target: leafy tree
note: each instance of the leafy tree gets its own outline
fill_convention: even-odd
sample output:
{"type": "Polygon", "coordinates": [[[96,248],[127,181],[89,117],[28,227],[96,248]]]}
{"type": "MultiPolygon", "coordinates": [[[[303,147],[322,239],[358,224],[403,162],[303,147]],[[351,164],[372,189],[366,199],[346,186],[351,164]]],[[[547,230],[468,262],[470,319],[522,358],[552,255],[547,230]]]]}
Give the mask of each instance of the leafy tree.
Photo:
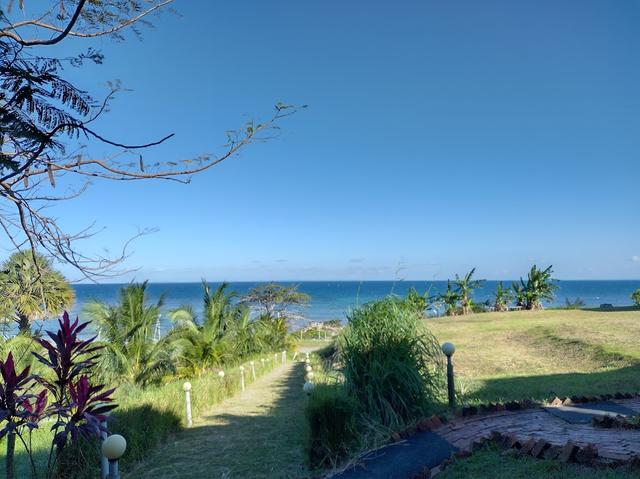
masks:
{"type": "Polygon", "coordinates": [[[173,134],[139,142],[128,142],[108,137],[95,128],[96,121],[109,111],[113,99],[123,90],[118,83],[110,83],[102,94],[93,94],[71,81],[70,68],[83,68],[87,63],[102,64],[105,55],[93,48],[98,36],[126,40],[128,31],[141,36],[140,26],[149,24],[153,15],[168,7],[173,0],[50,0],[36,2],[32,0],[0,0],[0,194],[4,202],[0,215],[6,239],[18,248],[25,244],[75,268],[82,275],[91,279],[121,272],[114,269],[127,257],[127,244],[113,257],[86,255],[76,244],[99,231],[90,227],[76,232],[67,231],[55,217],[46,214],[46,207],[55,202],[77,198],[95,180],[118,181],[140,181],[152,179],[172,179],[187,184],[191,175],[205,171],[236,155],[242,148],[255,141],[264,141],[273,136],[280,120],[296,111],[291,105],[277,104],[272,116],[262,123],[249,121],[240,128],[226,132],[226,144],[217,155],[206,154],[177,161],[144,158],[149,147],[161,145],[172,138],[173,134]],[[60,57],[56,46],[72,38],[70,45],[87,45],[75,55],[60,57]],[[66,185],[62,192],[55,189],[62,176],[66,185]]]}
{"type": "Polygon", "coordinates": [[[154,304],[148,305],[146,296],[147,282],[131,284],[120,290],[119,301],[115,306],[96,301],[89,302],[83,311],[92,319],[99,333],[100,340],[105,347],[101,364],[101,373],[110,379],[122,378],[137,383],[146,383],[156,381],[174,369],[174,349],[171,343],[165,339],[158,342],[154,341],[154,331],[164,301],[162,297],[154,304]]]}
{"type": "Polygon", "coordinates": [[[290,318],[295,318],[300,316],[301,308],[307,305],[310,300],[310,296],[297,290],[297,285],[290,286],[286,286],[274,283],[270,283],[260,285],[248,291],[245,295],[241,297],[240,302],[254,307],[259,311],[260,315],[272,318],[283,316],[290,318]]]}
{"type": "Polygon", "coordinates": [[[508,306],[509,302],[513,299],[513,295],[509,287],[505,288],[502,282],[499,282],[496,289],[494,303],[494,307],[495,311],[503,312],[508,310],[508,306]]]}
{"type": "Polygon", "coordinates": [[[538,268],[534,264],[528,274],[526,284],[521,277],[520,283],[525,302],[524,303],[525,309],[533,310],[543,309],[543,301],[552,301],[554,297],[554,293],[557,287],[553,282],[552,273],[552,265],[543,270],[538,268]]]}
{"type": "Polygon", "coordinates": [[[12,316],[18,324],[20,333],[27,334],[31,333],[31,322],[36,319],[59,316],[63,310],[69,308],[74,300],[74,291],[61,273],[54,270],[50,261],[41,254],[31,251],[20,251],[11,255],[9,259],[4,262],[0,274],[0,310],[3,314],[12,316]]]}
{"type": "Polygon", "coordinates": [[[473,310],[473,303],[472,296],[475,289],[481,287],[483,280],[473,280],[472,278],[475,272],[476,268],[471,269],[465,276],[461,278],[456,274],[456,290],[460,304],[461,313],[464,315],[470,314],[473,310]]]}
{"type": "Polygon", "coordinates": [[[640,306],[640,289],[636,289],[631,295],[631,298],[634,303],[636,306],[640,306]]]}
{"type": "Polygon", "coordinates": [[[458,310],[458,302],[460,298],[458,292],[453,290],[452,286],[450,281],[447,281],[447,288],[444,293],[439,295],[439,299],[445,307],[445,316],[453,316],[457,314],[458,310]]]}

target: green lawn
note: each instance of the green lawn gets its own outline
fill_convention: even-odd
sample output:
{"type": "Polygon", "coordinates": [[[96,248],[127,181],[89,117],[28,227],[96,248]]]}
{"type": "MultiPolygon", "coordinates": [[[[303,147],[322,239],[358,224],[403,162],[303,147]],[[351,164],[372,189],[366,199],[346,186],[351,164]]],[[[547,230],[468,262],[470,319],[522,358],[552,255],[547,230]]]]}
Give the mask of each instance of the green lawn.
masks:
{"type": "Polygon", "coordinates": [[[639,472],[623,468],[614,470],[589,468],[573,464],[565,464],[559,461],[538,460],[528,457],[518,457],[514,454],[502,455],[501,451],[488,449],[474,453],[471,457],[458,461],[437,477],[441,479],[629,479],[638,477],[639,472]]]}
{"type": "Polygon", "coordinates": [[[440,342],[453,341],[457,349],[454,358],[457,386],[462,402],[472,403],[526,398],[545,399],[558,395],[591,395],[615,392],[640,391],[640,311],[547,310],[531,312],[488,313],[464,316],[431,319],[424,321],[440,342]]]}

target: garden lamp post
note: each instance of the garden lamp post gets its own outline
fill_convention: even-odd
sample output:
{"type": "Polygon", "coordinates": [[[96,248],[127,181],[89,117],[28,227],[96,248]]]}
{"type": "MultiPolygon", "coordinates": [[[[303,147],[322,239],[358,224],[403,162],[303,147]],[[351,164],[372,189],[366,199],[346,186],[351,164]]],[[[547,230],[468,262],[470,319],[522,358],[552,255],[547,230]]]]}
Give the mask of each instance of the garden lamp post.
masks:
{"type": "Polygon", "coordinates": [[[244,391],[245,389],[245,385],[244,368],[245,370],[244,366],[240,366],[239,371],[240,369],[240,379],[241,391],[244,391]]]}
{"type": "Polygon", "coordinates": [[[127,444],[125,438],[117,433],[108,437],[102,444],[101,450],[103,455],[106,457],[109,462],[109,479],[120,479],[118,461],[125,452],[127,444]]]}
{"type": "Polygon", "coordinates": [[[455,407],[455,398],[454,375],[452,360],[452,357],[455,351],[455,346],[449,342],[445,342],[441,347],[443,352],[447,358],[447,380],[448,400],[450,409],[455,407]]]}
{"type": "Polygon", "coordinates": [[[250,362],[252,373],[252,380],[254,381],[256,380],[255,363],[253,360],[250,362]]]}

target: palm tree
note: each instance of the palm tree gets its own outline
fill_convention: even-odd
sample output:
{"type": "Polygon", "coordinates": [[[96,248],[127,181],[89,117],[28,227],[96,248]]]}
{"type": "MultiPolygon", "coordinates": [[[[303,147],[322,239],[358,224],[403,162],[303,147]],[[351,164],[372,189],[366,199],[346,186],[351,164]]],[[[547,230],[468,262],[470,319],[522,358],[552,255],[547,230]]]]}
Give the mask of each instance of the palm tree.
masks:
{"type": "Polygon", "coordinates": [[[473,309],[473,304],[472,295],[474,290],[481,287],[483,280],[473,280],[472,278],[476,268],[474,268],[461,279],[457,274],[455,283],[457,288],[456,292],[458,294],[461,307],[461,312],[463,315],[470,314],[473,309]]]}
{"type": "Polygon", "coordinates": [[[232,292],[227,294],[228,283],[223,283],[213,292],[207,282],[203,280],[203,316],[201,322],[190,306],[183,306],[172,311],[169,316],[176,326],[167,336],[167,340],[175,346],[179,365],[182,374],[187,376],[204,373],[207,369],[218,366],[225,360],[230,359],[234,353],[230,339],[232,334],[238,334],[239,338],[244,343],[250,321],[248,308],[241,308],[233,304],[232,300],[236,295],[232,292]],[[239,309],[246,310],[246,319],[244,313],[239,309]]]}
{"type": "Polygon", "coordinates": [[[445,316],[453,316],[457,314],[458,308],[458,302],[460,298],[458,293],[452,289],[451,283],[448,279],[447,284],[447,288],[445,292],[439,295],[439,300],[444,304],[445,308],[445,316]]]}
{"type": "Polygon", "coordinates": [[[57,271],[53,269],[51,262],[44,256],[31,250],[15,252],[3,263],[0,275],[0,309],[4,317],[12,316],[18,324],[19,332],[25,334],[30,334],[32,320],[57,316],[72,305],[75,297],[73,290],[63,275],[57,271]]]}
{"type": "Polygon", "coordinates": [[[524,289],[525,299],[526,299],[525,306],[527,310],[537,310],[543,308],[542,301],[552,301],[554,297],[554,293],[557,286],[553,283],[552,274],[552,265],[544,270],[539,269],[534,264],[528,274],[526,283],[521,279],[521,284],[524,289]]]}
{"type": "Polygon", "coordinates": [[[512,293],[509,287],[505,288],[502,282],[499,282],[497,286],[495,295],[494,306],[495,311],[503,312],[508,310],[508,304],[512,299],[512,293]]]}
{"type": "Polygon", "coordinates": [[[163,296],[154,304],[148,305],[146,296],[147,282],[131,284],[121,289],[118,304],[109,305],[96,301],[89,302],[84,309],[84,313],[92,319],[99,332],[101,341],[105,348],[101,364],[102,373],[109,379],[120,377],[133,382],[142,384],[158,380],[174,369],[173,347],[165,338],[154,342],[154,331],[164,300],[163,296]]]}

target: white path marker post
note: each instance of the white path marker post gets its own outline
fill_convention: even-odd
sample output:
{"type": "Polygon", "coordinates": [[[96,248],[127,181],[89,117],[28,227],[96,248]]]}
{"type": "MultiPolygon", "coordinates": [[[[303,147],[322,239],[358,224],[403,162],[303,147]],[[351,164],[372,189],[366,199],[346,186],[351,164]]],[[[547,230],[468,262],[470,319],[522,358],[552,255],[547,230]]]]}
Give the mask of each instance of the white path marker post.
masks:
{"type": "Polygon", "coordinates": [[[240,372],[240,381],[241,391],[245,391],[245,383],[244,370],[244,366],[240,366],[239,368],[240,372]]]}
{"type": "Polygon", "coordinates": [[[190,394],[192,386],[190,382],[186,381],[183,385],[183,389],[185,393],[186,414],[187,424],[188,427],[192,427],[192,419],[191,398],[191,394],[190,394]]]}
{"type": "MultiPolygon", "coordinates": [[[[109,475],[109,463],[107,458],[103,455],[101,455],[101,479],[108,479],[109,475]]],[[[107,429],[107,422],[102,420],[101,425],[102,431],[101,429],[100,433],[102,444],[106,440],[108,436],[107,429]]]]}
{"type": "Polygon", "coordinates": [[[285,364],[286,362],[286,351],[282,351],[282,364],[285,364]]]}
{"type": "Polygon", "coordinates": [[[255,363],[256,362],[252,361],[250,362],[252,373],[252,380],[254,381],[256,380],[255,363]]]}
{"type": "Polygon", "coordinates": [[[261,358],[262,371],[263,370],[264,370],[265,363],[265,359],[263,358],[261,358]]]}
{"type": "Polygon", "coordinates": [[[277,363],[278,355],[278,353],[275,353],[274,356],[274,367],[277,363]]]}

